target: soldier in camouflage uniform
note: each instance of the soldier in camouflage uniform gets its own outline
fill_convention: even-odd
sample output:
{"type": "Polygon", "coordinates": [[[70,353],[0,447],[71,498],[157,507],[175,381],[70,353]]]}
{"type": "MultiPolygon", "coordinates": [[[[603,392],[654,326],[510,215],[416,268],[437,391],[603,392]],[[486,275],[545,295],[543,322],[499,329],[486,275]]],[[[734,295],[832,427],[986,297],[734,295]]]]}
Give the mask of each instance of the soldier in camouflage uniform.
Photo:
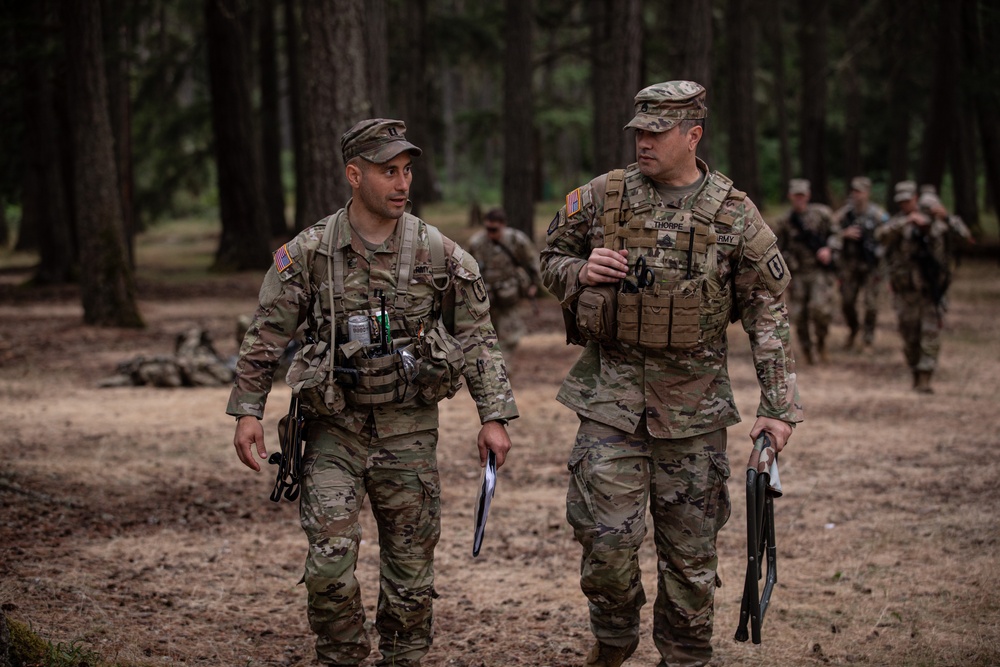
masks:
{"type": "Polygon", "coordinates": [[[880,207],[870,202],[871,180],[866,177],[856,177],[851,180],[850,202],[836,212],[834,219],[834,235],[830,244],[834,251],[834,258],[839,270],[841,307],[849,332],[845,347],[851,350],[862,327],[857,308],[857,300],[860,292],[863,300],[863,344],[866,350],[870,350],[874,339],[882,277],[881,259],[883,252],[875,236],[875,230],[888,220],[888,214],[880,207]]]}
{"type": "Polygon", "coordinates": [[[474,234],[469,243],[469,252],[476,258],[489,292],[491,320],[496,330],[503,350],[508,353],[512,353],[526,332],[526,327],[518,309],[519,304],[523,296],[534,299],[541,284],[537,250],[529,237],[519,230],[507,226],[506,216],[501,208],[489,210],[484,217],[484,229],[474,234]]]}
{"type": "Polygon", "coordinates": [[[252,452],[267,458],[260,422],[279,358],[300,325],[305,324],[305,345],[297,352],[286,379],[300,397],[307,420],[300,508],[301,524],[310,541],[305,569],[310,624],[317,636],[316,651],[321,665],[360,665],[370,653],[364,610],[354,572],[362,533],[358,518],[366,493],[379,528],[380,588],[375,626],[379,633],[380,665],[417,666],[431,644],[434,550],[440,536],[440,488],[436,456],[439,399],[455,394],[463,376],[475,400],[482,425],[477,442],[482,463],[491,449],[501,465],[511,444],[504,425],[518,414],[489,315],[488,295],[473,258],[431,226],[408,213],[412,160],[421,150],[405,140],[403,122],[373,118],[359,123],[342,136],[343,157],[353,197],[343,209],[311,226],[274,253],[274,263],[263,280],[258,309],[242,344],[227,413],[238,418],[234,442],[240,460],[255,471],[261,469],[252,452]]]}
{"type": "Polygon", "coordinates": [[[811,192],[810,182],[805,179],[791,179],[787,193],[792,208],[774,223],[778,246],[794,278],[790,283],[791,295],[789,306],[799,344],[808,364],[813,364],[817,356],[823,363],[828,362],[826,339],[834,308],[835,276],[831,250],[828,245],[832,224],[832,212],[826,205],[809,203],[811,192]]]}
{"type": "Polygon", "coordinates": [[[581,423],[568,463],[571,474],[566,515],[583,550],[580,584],[589,601],[591,628],[597,640],[584,663],[591,667],[617,667],[633,653],[639,642],[639,610],[645,602],[637,555],[646,531],[646,506],[651,510],[658,559],[658,588],[654,607],[653,636],[662,665],[704,665],[710,660],[718,561],[715,538],[731,513],[726,481],[730,474],[726,427],[740,422],[728,376],[726,328],[731,319],[740,319],[749,336],[762,396],[750,440],[766,430],[780,450],[800,417],[787,311],[782,294],[790,278],[774,236],[752,202],[726,178],[695,157],[707,113],[704,87],[690,81],[672,81],[645,88],[635,98],[636,115],[625,128],[634,128],[637,164],[599,176],[570,194],[550,225],[541,258],[544,284],[569,310],[576,309],[574,322],[589,340],[558,394],[558,400],[578,413],[581,423]],[[606,311],[591,318],[587,311],[604,299],[617,300],[617,324],[604,326],[606,311]]]}
{"type": "Polygon", "coordinates": [[[930,193],[921,194],[919,200],[914,183],[904,181],[896,186],[895,199],[901,210],[877,231],[878,239],[884,246],[900,334],[903,340],[904,356],[912,374],[914,391],[932,394],[931,379],[939,357],[946,292],[950,282],[955,244],[972,239],[962,220],[947,214],[937,197],[930,193]]]}

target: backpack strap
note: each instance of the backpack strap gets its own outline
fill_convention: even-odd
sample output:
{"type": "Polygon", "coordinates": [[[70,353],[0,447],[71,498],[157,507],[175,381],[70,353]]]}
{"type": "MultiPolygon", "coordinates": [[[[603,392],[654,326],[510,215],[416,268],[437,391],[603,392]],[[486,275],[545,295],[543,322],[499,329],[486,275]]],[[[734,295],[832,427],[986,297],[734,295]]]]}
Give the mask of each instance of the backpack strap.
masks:
{"type": "Polygon", "coordinates": [[[403,217],[404,223],[397,262],[396,291],[395,307],[398,313],[404,312],[410,279],[414,263],[414,248],[417,229],[417,219],[407,214],[403,217]]]}

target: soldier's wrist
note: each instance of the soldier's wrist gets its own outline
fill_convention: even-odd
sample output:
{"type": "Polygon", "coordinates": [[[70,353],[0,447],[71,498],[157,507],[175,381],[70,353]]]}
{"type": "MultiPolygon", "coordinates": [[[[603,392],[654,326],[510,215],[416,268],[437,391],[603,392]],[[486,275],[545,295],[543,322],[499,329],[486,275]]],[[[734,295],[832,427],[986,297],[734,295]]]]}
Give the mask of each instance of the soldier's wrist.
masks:
{"type": "Polygon", "coordinates": [[[253,417],[258,420],[261,418],[254,416],[256,415],[237,415],[235,418],[237,425],[243,417],[253,417]]]}

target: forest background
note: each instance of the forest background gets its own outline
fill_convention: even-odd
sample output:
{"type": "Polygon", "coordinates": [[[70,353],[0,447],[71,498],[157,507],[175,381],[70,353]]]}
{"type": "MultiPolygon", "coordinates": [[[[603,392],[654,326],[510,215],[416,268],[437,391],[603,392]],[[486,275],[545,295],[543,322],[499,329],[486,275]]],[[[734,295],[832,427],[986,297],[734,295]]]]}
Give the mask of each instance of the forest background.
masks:
{"type": "Polygon", "coordinates": [[[789,177],[809,177],[816,201],[839,205],[850,177],[865,174],[876,183],[873,198],[890,208],[891,183],[908,178],[934,185],[979,237],[995,235],[992,212],[1000,194],[1000,53],[993,36],[1000,33],[1000,7],[983,0],[805,0],[623,1],[521,0],[479,3],[449,0],[303,2],[299,0],[41,0],[29,3],[2,0],[0,15],[0,243],[38,261],[33,284],[79,282],[87,324],[141,326],[135,303],[134,237],[162,220],[196,215],[220,221],[214,270],[264,269],[277,242],[340,208],[347,196],[339,145],[340,135],[358,119],[376,116],[404,118],[409,138],[424,149],[411,192],[415,210],[442,199],[468,206],[472,216],[485,205],[503,204],[514,226],[531,232],[536,202],[554,200],[597,174],[634,159],[630,133],[623,132],[637,90],[657,81],[688,78],[708,87],[710,115],[700,154],[763,207],[781,203],[789,177]]]}

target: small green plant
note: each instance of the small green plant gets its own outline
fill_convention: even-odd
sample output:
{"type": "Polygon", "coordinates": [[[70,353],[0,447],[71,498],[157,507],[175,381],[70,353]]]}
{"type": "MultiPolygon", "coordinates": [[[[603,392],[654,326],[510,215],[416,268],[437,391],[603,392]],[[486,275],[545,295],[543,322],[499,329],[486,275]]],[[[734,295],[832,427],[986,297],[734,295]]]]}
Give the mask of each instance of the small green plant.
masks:
{"type": "Polygon", "coordinates": [[[28,624],[8,618],[5,619],[10,635],[11,664],[17,667],[141,667],[130,663],[107,662],[99,654],[88,648],[79,639],[66,644],[61,642],[54,644],[39,637],[28,624]]]}

